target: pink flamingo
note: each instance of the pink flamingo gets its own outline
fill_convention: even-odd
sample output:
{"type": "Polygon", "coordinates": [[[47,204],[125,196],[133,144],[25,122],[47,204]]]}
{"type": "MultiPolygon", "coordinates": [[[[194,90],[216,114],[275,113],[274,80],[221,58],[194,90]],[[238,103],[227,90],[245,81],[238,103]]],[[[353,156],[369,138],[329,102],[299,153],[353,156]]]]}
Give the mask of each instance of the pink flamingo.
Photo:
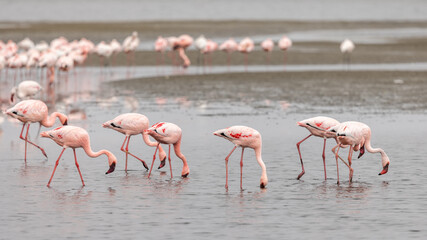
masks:
{"type": "Polygon", "coordinates": [[[236,51],[238,47],[237,43],[236,42],[233,38],[230,38],[222,43],[219,47],[220,50],[226,52],[227,54],[227,65],[230,66],[231,58],[231,56],[232,52],[236,51]]]}
{"type": "Polygon", "coordinates": [[[27,81],[23,81],[17,86],[12,88],[11,92],[11,96],[10,99],[11,103],[14,103],[15,99],[15,95],[17,99],[29,99],[33,97],[42,90],[42,88],[39,83],[36,82],[31,80],[25,80],[27,81]]]}
{"type": "Polygon", "coordinates": [[[170,145],[173,144],[175,153],[183,162],[183,167],[181,175],[183,177],[187,177],[190,172],[185,156],[181,152],[180,145],[181,147],[182,132],[181,128],[176,125],[172,123],[164,122],[160,122],[155,124],[151,127],[144,131],[158,141],[157,147],[154,154],[153,159],[149,173],[148,178],[150,177],[153,166],[155,159],[156,153],[161,143],[169,145],[169,150],[168,159],[170,167],[171,177],[173,177],[172,172],[171,160],[170,153],[170,145]]]}
{"type": "MultiPolygon", "coordinates": [[[[148,170],[148,166],[144,161],[128,151],[128,148],[131,136],[141,134],[145,143],[149,146],[157,147],[157,143],[151,142],[145,130],[149,128],[149,121],[147,117],[141,114],[135,113],[125,113],[127,114],[122,114],[109,121],[105,122],[102,126],[105,128],[109,128],[118,131],[126,136],[124,141],[121,147],[121,151],[126,152],[126,159],[125,172],[127,169],[128,153],[132,156],[141,161],[145,168],[148,170]],[[124,150],[124,146],[127,140],[126,148],[124,150]]],[[[159,168],[165,166],[166,154],[160,145],[159,148],[159,158],[162,159],[159,168]]]]}
{"type": "Polygon", "coordinates": [[[5,113],[14,118],[15,118],[24,123],[21,131],[20,138],[25,141],[25,162],[27,155],[27,143],[29,143],[36,147],[40,149],[44,156],[47,157],[44,149],[29,140],[28,137],[29,128],[31,123],[39,122],[41,126],[48,127],[52,127],[55,122],[55,118],[58,117],[60,121],[63,125],[67,125],[67,116],[59,112],[55,112],[48,116],[48,109],[45,103],[39,100],[25,100],[20,102],[13,107],[7,110],[5,113]],[[22,136],[26,124],[27,128],[25,138],[22,136]]]}
{"type": "Polygon", "coordinates": [[[49,187],[61,157],[66,148],[72,148],[74,153],[75,163],[79,173],[83,186],[85,186],[83,178],[77,161],[75,149],[78,148],[83,148],[87,155],[93,158],[97,157],[104,154],[108,157],[109,169],[106,174],[113,172],[117,163],[116,157],[110,152],[106,150],[101,150],[97,152],[93,152],[90,146],[90,140],[89,135],[86,130],[82,128],[74,126],[63,126],[52,130],[40,133],[42,137],[50,138],[63,148],[55,164],[55,166],[49,181],[47,185],[49,187]]]}
{"type": "Polygon", "coordinates": [[[250,53],[254,48],[254,44],[253,40],[247,37],[246,37],[239,43],[238,47],[238,51],[245,54],[245,70],[247,70],[248,60],[248,53],[250,53]]]}
{"type": "Polygon", "coordinates": [[[274,42],[269,38],[265,40],[261,43],[261,48],[266,52],[267,52],[267,62],[269,65],[270,60],[270,56],[272,51],[274,47],[274,42]]]}
{"type": "Polygon", "coordinates": [[[383,169],[378,175],[382,175],[387,173],[390,162],[389,158],[383,149],[379,148],[372,148],[370,141],[371,141],[371,129],[366,124],[359,122],[350,121],[348,122],[344,122],[328,130],[330,132],[336,134],[338,143],[333,149],[332,147],[332,152],[335,154],[337,166],[337,183],[339,184],[338,156],[339,149],[349,146],[348,164],[344,161],[343,161],[349,169],[349,181],[352,182],[353,173],[353,169],[351,168],[353,151],[360,151],[359,158],[363,155],[365,151],[365,147],[368,152],[373,153],[381,153],[382,165],[383,169]]]}
{"type": "Polygon", "coordinates": [[[322,156],[323,160],[325,181],[327,178],[326,172],[325,157],[325,150],[326,142],[327,138],[336,138],[336,134],[326,131],[340,123],[336,120],[329,117],[317,116],[319,117],[314,117],[297,122],[297,126],[305,127],[309,132],[310,130],[310,134],[302,140],[296,144],[300,158],[302,168],[302,172],[298,175],[297,179],[299,179],[303,176],[305,172],[301,154],[300,149],[300,144],[313,135],[324,139],[324,143],[322,156]]]}
{"type": "Polygon", "coordinates": [[[218,44],[215,42],[209,39],[206,42],[205,48],[203,50],[202,48],[202,53],[208,56],[206,59],[204,56],[205,64],[206,65],[212,65],[212,61],[211,54],[218,49],[218,44]]]}
{"type": "Polygon", "coordinates": [[[286,66],[286,53],[288,49],[292,46],[292,41],[287,36],[283,36],[279,41],[278,44],[279,48],[283,51],[284,51],[284,66],[286,66]]]}
{"type": "Polygon", "coordinates": [[[126,37],[123,43],[123,50],[127,55],[128,65],[130,61],[131,61],[133,66],[135,62],[135,52],[138,46],[139,46],[140,40],[136,31],[134,31],[131,36],[126,37]]]}
{"type": "Polygon", "coordinates": [[[157,40],[155,42],[155,51],[158,52],[159,52],[159,56],[157,59],[157,64],[159,65],[163,65],[164,63],[164,53],[166,50],[168,46],[168,42],[167,39],[163,38],[162,36],[158,36],[157,40]]]}
{"type": "Polygon", "coordinates": [[[348,64],[346,65],[350,65],[350,60],[351,54],[354,50],[355,48],[355,44],[349,39],[345,39],[340,45],[340,50],[343,55],[343,62],[346,63],[348,64]]]}
{"type": "Polygon", "coordinates": [[[262,159],[261,153],[262,147],[262,141],[261,134],[256,130],[249,127],[243,126],[233,126],[228,128],[215,131],[213,134],[217,136],[222,137],[232,142],[235,146],[231,151],[225,158],[226,172],[226,183],[225,188],[228,189],[228,161],[230,156],[238,146],[242,147],[242,151],[240,165],[240,187],[242,190],[242,179],[243,157],[244,149],[247,147],[254,149],[257,160],[262,170],[262,174],[260,180],[260,187],[265,188],[268,182],[266,167],[262,159]]]}
{"type": "Polygon", "coordinates": [[[174,50],[178,50],[179,55],[183,61],[183,68],[185,68],[189,67],[191,63],[188,57],[185,53],[185,49],[189,47],[193,42],[193,38],[190,36],[186,34],[179,36],[177,41],[176,41],[174,46],[174,50]]]}

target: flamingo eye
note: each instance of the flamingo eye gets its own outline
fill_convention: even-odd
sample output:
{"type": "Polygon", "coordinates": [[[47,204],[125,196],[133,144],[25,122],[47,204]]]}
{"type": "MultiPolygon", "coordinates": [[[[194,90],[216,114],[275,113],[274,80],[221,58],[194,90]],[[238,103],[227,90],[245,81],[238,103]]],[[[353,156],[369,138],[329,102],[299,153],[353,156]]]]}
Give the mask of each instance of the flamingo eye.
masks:
{"type": "Polygon", "coordinates": [[[335,129],[333,129],[329,131],[333,132],[337,132],[336,131],[335,129]]]}

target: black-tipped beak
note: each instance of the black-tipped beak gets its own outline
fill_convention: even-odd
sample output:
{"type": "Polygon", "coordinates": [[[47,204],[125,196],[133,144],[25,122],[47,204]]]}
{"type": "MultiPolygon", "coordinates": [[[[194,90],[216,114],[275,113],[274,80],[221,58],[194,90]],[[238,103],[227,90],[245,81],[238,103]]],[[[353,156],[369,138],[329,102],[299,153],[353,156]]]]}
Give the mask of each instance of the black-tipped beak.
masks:
{"type": "Polygon", "coordinates": [[[110,166],[109,170],[104,174],[108,174],[114,172],[116,165],[116,164],[114,161],[110,166]]]}
{"type": "Polygon", "coordinates": [[[10,101],[12,104],[14,101],[14,94],[11,94],[10,101]]]}
{"type": "Polygon", "coordinates": [[[67,118],[63,124],[64,126],[67,125],[68,125],[68,120],[67,118]]]}
{"type": "Polygon", "coordinates": [[[261,183],[260,186],[260,188],[264,189],[266,186],[264,183],[261,183]]]}
{"type": "Polygon", "coordinates": [[[378,174],[381,175],[386,174],[388,171],[389,163],[387,163],[383,168],[383,170],[378,174]]]}
{"type": "Polygon", "coordinates": [[[160,161],[160,165],[159,165],[158,169],[160,169],[164,167],[166,162],[166,158],[164,158],[164,159],[160,161]]]}

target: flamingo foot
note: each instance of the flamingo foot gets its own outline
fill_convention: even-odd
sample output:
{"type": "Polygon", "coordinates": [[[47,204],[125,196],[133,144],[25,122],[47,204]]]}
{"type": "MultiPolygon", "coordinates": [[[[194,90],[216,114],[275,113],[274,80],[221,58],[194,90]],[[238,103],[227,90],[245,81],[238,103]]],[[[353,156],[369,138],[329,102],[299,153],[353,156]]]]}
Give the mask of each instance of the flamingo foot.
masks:
{"type": "Polygon", "coordinates": [[[104,174],[108,174],[114,172],[116,165],[117,164],[113,162],[110,166],[109,170],[104,174]]]}
{"type": "Polygon", "coordinates": [[[351,167],[350,169],[349,182],[352,182],[353,174],[353,170],[351,167]]]}
{"type": "Polygon", "coordinates": [[[299,180],[305,173],[305,171],[303,171],[298,175],[297,180],[299,180]]]}
{"type": "Polygon", "coordinates": [[[164,159],[160,161],[160,165],[159,165],[158,169],[160,169],[164,167],[166,163],[166,155],[164,159]]]}
{"type": "Polygon", "coordinates": [[[43,155],[47,158],[48,158],[48,157],[44,149],[41,148],[40,150],[41,150],[43,155]]]}

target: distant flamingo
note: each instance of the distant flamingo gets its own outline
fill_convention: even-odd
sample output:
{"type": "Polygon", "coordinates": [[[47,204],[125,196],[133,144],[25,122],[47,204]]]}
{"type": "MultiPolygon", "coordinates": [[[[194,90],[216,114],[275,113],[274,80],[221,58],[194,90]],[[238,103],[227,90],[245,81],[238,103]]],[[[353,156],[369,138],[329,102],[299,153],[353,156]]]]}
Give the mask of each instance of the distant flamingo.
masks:
{"type": "Polygon", "coordinates": [[[218,46],[219,45],[215,42],[209,39],[208,39],[206,43],[205,47],[202,51],[203,54],[207,56],[206,59],[204,56],[205,63],[203,64],[211,66],[212,65],[212,61],[211,54],[215,51],[217,50],[218,46]]]}
{"type": "Polygon", "coordinates": [[[136,31],[134,31],[131,36],[126,37],[123,43],[123,50],[127,55],[128,64],[130,65],[129,62],[131,62],[133,66],[135,63],[135,52],[138,46],[139,46],[140,40],[136,31]]]}
{"type": "Polygon", "coordinates": [[[339,124],[337,120],[328,117],[318,116],[319,117],[314,117],[297,122],[297,125],[303,127],[307,128],[308,131],[310,131],[310,135],[309,135],[302,140],[296,144],[300,158],[302,168],[302,172],[298,175],[297,179],[299,179],[303,176],[305,172],[301,154],[300,149],[300,144],[313,135],[324,139],[323,153],[322,155],[324,167],[324,172],[325,180],[327,179],[326,170],[325,158],[325,154],[326,138],[335,138],[336,136],[335,134],[327,131],[329,129],[339,124]]]}
{"type": "Polygon", "coordinates": [[[254,149],[257,160],[262,169],[262,173],[260,181],[260,187],[265,188],[268,182],[266,167],[262,159],[261,153],[262,149],[262,141],[261,134],[256,130],[249,127],[243,126],[233,126],[228,128],[215,131],[213,134],[217,136],[222,137],[232,142],[235,146],[231,151],[225,158],[226,170],[226,183],[225,188],[228,189],[228,161],[230,156],[234,151],[238,147],[242,147],[242,151],[240,165],[240,188],[243,189],[242,184],[242,179],[243,157],[244,149],[247,147],[254,149]]]}
{"type": "Polygon", "coordinates": [[[163,38],[162,36],[158,36],[157,40],[155,42],[155,51],[160,53],[159,57],[157,59],[157,65],[163,65],[164,63],[164,52],[166,51],[168,44],[167,39],[163,38]]]}
{"type": "Polygon", "coordinates": [[[82,128],[74,126],[63,126],[52,130],[40,133],[42,137],[50,138],[63,148],[55,164],[55,166],[49,181],[47,185],[49,187],[61,157],[66,148],[72,148],[74,153],[75,163],[79,173],[83,186],[85,186],[83,178],[77,160],[76,155],[75,148],[81,148],[85,151],[88,156],[94,158],[104,154],[108,157],[109,169],[106,174],[113,172],[117,163],[116,157],[110,152],[106,150],[101,150],[97,152],[93,152],[90,146],[90,140],[89,135],[86,130],[82,128]]]}
{"type": "Polygon", "coordinates": [[[39,100],[25,100],[20,102],[13,107],[7,110],[5,113],[14,118],[15,118],[24,123],[21,131],[20,138],[25,141],[25,160],[26,162],[27,150],[27,142],[40,149],[44,156],[47,157],[44,149],[30,141],[28,137],[29,128],[31,123],[39,122],[41,126],[48,127],[52,127],[55,122],[55,118],[58,117],[60,121],[63,125],[67,125],[67,116],[61,113],[55,112],[48,116],[48,109],[45,103],[39,100]],[[25,138],[22,136],[26,124],[27,128],[25,138]]]}
{"type": "Polygon", "coordinates": [[[284,66],[286,66],[287,59],[286,54],[287,50],[292,46],[292,41],[287,36],[283,36],[279,41],[278,44],[279,48],[283,51],[284,51],[284,59],[283,57],[284,62],[284,66]]]}
{"type": "Polygon", "coordinates": [[[350,60],[351,54],[355,48],[355,46],[353,42],[349,39],[345,39],[340,45],[340,50],[343,55],[343,62],[348,64],[348,65],[350,64],[350,60]]]}
{"type": "Polygon", "coordinates": [[[248,53],[250,53],[254,48],[254,44],[253,40],[247,37],[240,42],[237,49],[238,49],[238,51],[244,54],[245,70],[247,70],[248,60],[248,53]]]}
{"type": "Polygon", "coordinates": [[[188,57],[185,53],[185,49],[189,47],[193,42],[193,38],[190,36],[186,34],[179,36],[177,41],[176,41],[174,46],[174,50],[178,50],[179,55],[183,61],[183,68],[185,68],[189,67],[191,63],[188,57]]]}
{"type": "Polygon", "coordinates": [[[195,43],[195,47],[199,50],[199,52],[197,60],[197,61],[198,66],[200,62],[200,56],[207,43],[207,39],[206,38],[203,34],[201,35],[197,38],[196,39],[194,43],[195,43]]]}
{"type": "Polygon", "coordinates": [[[23,81],[17,86],[12,88],[11,92],[11,96],[10,99],[11,103],[14,103],[15,99],[15,97],[19,99],[28,99],[32,98],[38,93],[42,90],[42,88],[39,83],[36,82],[32,80],[25,80],[27,81],[23,81]]]}
{"type": "Polygon", "coordinates": [[[231,53],[237,50],[238,46],[237,42],[232,38],[230,38],[222,43],[219,47],[220,50],[223,51],[227,53],[227,65],[230,66],[231,60],[231,53]]]}
{"type": "Polygon", "coordinates": [[[261,47],[266,53],[267,51],[267,58],[266,56],[267,62],[268,65],[270,62],[270,56],[272,51],[274,47],[274,41],[273,43],[272,39],[269,38],[267,39],[262,42],[261,43],[261,47]]]}
{"type": "MultiPolygon", "coordinates": [[[[149,121],[147,117],[141,114],[135,113],[126,113],[120,115],[116,117],[112,120],[103,123],[103,127],[112,129],[118,131],[126,136],[124,141],[121,147],[121,151],[126,152],[126,160],[125,171],[127,171],[127,167],[128,153],[132,156],[141,161],[145,168],[148,170],[148,166],[144,161],[128,151],[128,148],[131,136],[141,134],[145,143],[149,146],[157,147],[157,143],[151,142],[148,136],[145,132],[149,127],[149,121]],[[124,146],[127,140],[126,148],[124,150],[124,146]]],[[[159,147],[159,158],[162,159],[159,169],[165,165],[166,154],[160,145],[159,147]]]]}
{"type": "Polygon", "coordinates": [[[368,152],[373,153],[381,153],[382,164],[383,170],[378,174],[380,175],[387,174],[390,161],[387,155],[383,149],[379,148],[372,148],[370,143],[371,139],[371,129],[365,123],[357,122],[350,121],[348,122],[344,122],[328,130],[330,132],[336,134],[338,143],[332,150],[336,157],[337,169],[337,183],[339,184],[338,156],[339,149],[349,146],[348,164],[343,161],[349,169],[349,181],[352,182],[353,173],[353,169],[351,168],[353,151],[360,151],[359,158],[363,155],[365,151],[365,147],[368,152]]]}
{"type": "Polygon", "coordinates": [[[171,160],[170,153],[170,145],[173,144],[175,153],[183,162],[183,167],[181,175],[183,177],[187,177],[190,172],[187,161],[185,157],[181,152],[180,145],[181,147],[182,132],[181,128],[176,125],[172,123],[164,122],[160,122],[155,124],[151,127],[146,130],[148,134],[158,141],[157,147],[154,154],[153,159],[149,173],[148,178],[150,177],[154,162],[156,153],[161,143],[169,145],[168,161],[170,166],[171,178],[173,177],[172,172],[171,160]]]}
{"type": "Polygon", "coordinates": [[[114,67],[115,63],[116,57],[122,50],[122,47],[120,43],[115,39],[114,39],[109,43],[111,44],[109,44],[112,50],[113,58],[112,66],[113,65],[114,67]]]}

